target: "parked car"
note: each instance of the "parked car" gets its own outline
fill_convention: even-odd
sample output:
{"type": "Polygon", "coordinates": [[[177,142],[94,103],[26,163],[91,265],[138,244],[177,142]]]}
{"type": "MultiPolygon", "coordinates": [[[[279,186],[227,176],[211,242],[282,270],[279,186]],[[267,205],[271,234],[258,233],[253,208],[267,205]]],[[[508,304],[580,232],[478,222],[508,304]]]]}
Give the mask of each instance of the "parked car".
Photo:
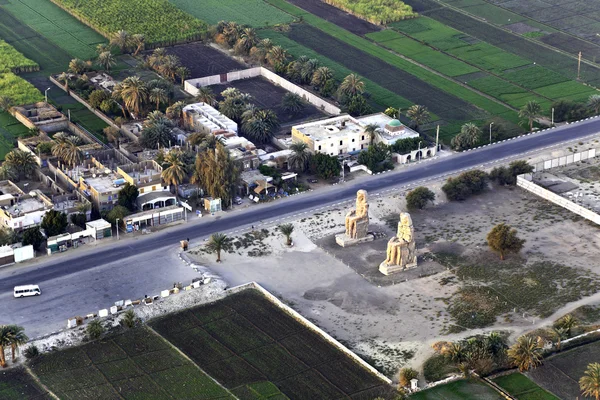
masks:
{"type": "Polygon", "coordinates": [[[233,201],[236,205],[238,205],[242,204],[242,200],[241,197],[237,196],[236,196],[233,201]]]}

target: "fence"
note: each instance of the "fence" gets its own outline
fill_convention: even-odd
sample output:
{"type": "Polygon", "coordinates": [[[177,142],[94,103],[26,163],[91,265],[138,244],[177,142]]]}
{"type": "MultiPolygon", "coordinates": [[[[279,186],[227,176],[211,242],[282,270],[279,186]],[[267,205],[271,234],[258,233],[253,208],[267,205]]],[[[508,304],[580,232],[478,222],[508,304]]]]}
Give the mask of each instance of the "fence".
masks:
{"type": "Polygon", "coordinates": [[[584,161],[591,158],[595,158],[597,153],[597,149],[590,149],[581,152],[559,157],[549,160],[545,160],[541,162],[534,164],[534,172],[540,172],[549,169],[567,165],[578,162],[584,161]]]}
{"type": "Polygon", "coordinates": [[[338,115],[342,112],[339,108],[310,92],[289,81],[269,70],[263,67],[256,67],[243,70],[230,72],[226,74],[213,75],[201,78],[186,80],[184,85],[185,91],[193,95],[197,95],[199,87],[207,86],[244,79],[247,79],[261,76],[273,83],[285,89],[302,97],[308,102],[325,112],[334,115],[338,115]]]}

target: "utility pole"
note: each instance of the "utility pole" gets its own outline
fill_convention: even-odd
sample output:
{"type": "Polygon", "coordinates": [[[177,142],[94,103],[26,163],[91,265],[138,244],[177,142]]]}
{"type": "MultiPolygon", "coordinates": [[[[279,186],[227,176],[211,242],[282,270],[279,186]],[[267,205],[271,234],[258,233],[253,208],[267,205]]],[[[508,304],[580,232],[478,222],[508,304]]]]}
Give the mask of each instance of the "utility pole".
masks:
{"type": "Polygon", "coordinates": [[[554,127],[554,108],[552,108],[551,111],[551,127],[554,127]]]}
{"type": "Polygon", "coordinates": [[[116,221],[116,226],[117,240],[119,240],[119,218],[117,218],[116,221]]]}
{"type": "Polygon", "coordinates": [[[491,145],[492,142],[492,126],[494,123],[495,122],[491,122],[489,128],[489,141],[491,145]]]}
{"type": "Polygon", "coordinates": [[[580,80],[580,68],[581,64],[582,52],[580,51],[578,55],[578,65],[577,80],[580,80]]]}
{"type": "Polygon", "coordinates": [[[439,144],[438,146],[439,140],[439,133],[440,127],[441,126],[437,125],[436,132],[436,155],[439,148],[439,144]]]}

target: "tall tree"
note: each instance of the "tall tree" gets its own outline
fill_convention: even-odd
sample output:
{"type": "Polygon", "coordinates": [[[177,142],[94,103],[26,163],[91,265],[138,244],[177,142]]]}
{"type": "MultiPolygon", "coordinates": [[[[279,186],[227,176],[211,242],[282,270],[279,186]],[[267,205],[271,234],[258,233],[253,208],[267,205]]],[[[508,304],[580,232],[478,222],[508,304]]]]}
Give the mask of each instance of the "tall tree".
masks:
{"type": "Polygon", "coordinates": [[[519,117],[528,120],[529,128],[530,132],[534,131],[533,130],[533,124],[534,120],[542,115],[542,109],[539,103],[535,101],[531,100],[526,103],[519,111],[519,117]]]}
{"type": "Polygon", "coordinates": [[[595,400],[600,400],[600,363],[592,363],[588,365],[588,366],[583,377],[580,378],[579,383],[581,391],[584,396],[590,396],[595,398],[595,400]]]}
{"type": "Polygon", "coordinates": [[[242,128],[244,133],[254,141],[261,143],[267,143],[274,135],[279,126],[279,122],[276,114],[271,110],[258,109],[256,110],[248,110],[242,114],[242,128]]]}
{"type": "Polygon", "coordinates": [[[216,97],[214,93],[210,87],[203,86],[203,87],[198,88],[198,92],[195,97],[195,101],[202,102],[207,104],[213,107],[216,103],[216,97]]]}
{"type": "Polygon", "coordinates": [[[488,233],[487,238],[488,244],[493,251],[499,253],[501,261],[505,259],[505,254],[510,252],[517,253],[521,250],[525,241],[525,240],[517,238],[517,231],[508,225],[502,223],[497,225],[488,233]]]}
{"type": "Polygon", "coordinates": [[[42,234],[37,226],[35,226],[24,230],[23,235],[22,244],[25,246],[32,245],[35,250],[39,249],[44,239],[42,234]]]}
{"type": "Polygon", "coordinates": [[[321,89],[329,80],[333,79],[333,72],[330,68],[323,66],[316,68],[313,74],[311,81],[311,85],[319,89],[321,89]]]}
{"type": "Polygon", "coordinates": [[[180,82],[183,89],[185,81],[190,75],[190,71],[188,67],[184,66],[178,66],[176,70],[176,72],[180,79],[180,82]]]}
{"type": "Polygon", "coordinates": [[[286,223],[288,224],[283,224],[278,227],[281,232],[286,238],[286,242],[287,246],[291,246],[292,242],[291,236],[294,230],[294,225],[290,223],[286,223]]]}
{"type": "Polygon", "coordinates": [[[452,139],[451,143],[452,147],[458,150],[463,150],[476,145],[480,139],[481,132],[478,126],[473,123],[465,123],[461,128],[461,132],[452,139]]]}
{"type": "Polygon", "coordinates": [[[146,148],[155,149],[162,147],[170,147],[173,137],[173,133],[172,133],[174,126],[173,122],[163,114],[159,112],[153,112],[149,115],[154,117],[148,119],[144,124],[140,138],[140,144],[146,148]]]}
{"type": "Polygon", "coordinates": [[[415,130],[419,131],[419,127],[424,124],[430,121],[431,117],[427,107],[420,105],[414,105],[409,107],[407,111],[407,116],[410,118],[415,130]]]}
{"type": "Polygon", "coordinates": [[[181,125],[183,120],[183,109],[186,105],[187,104],[183,101],[177,101],[166,109],[166,113],[167,117],[172,119],[175,120],[178,125],[181,125]]]}
{"type": "Polygon", "coordinates": [[[8,96],[4,95],[0,95],[0,112],[5,111],[7,111],[12,107],[13,103],[13,99],[8,96]]]}
{"type": "Polygon", "coordinates": [[[135,114],[139,118],[144,104],[148,99],[148,90],[145,83],[137,76],[131,76],[122,81],[121,86],[120,94],[128,111],[135,114]]]}
{"type": "Polygon", "coordinates": [[[15,149],[10,152],[5,156],[5,160],[4,165],[5,165],[17,171],[19,179],[24,176],[30,176],[37,167],[38,166],[34,156],[31,153],[23,151],[19,149],[15,149]]]}
{"type": "Polygon", "coordinates": [[[119,47],[121,53],[126,53],[132,45],[133,39],[127,31],[123,30],[119,30],[111,36],[110,44],[119,47]]]}
{"type": "Polygon", "coordinates": [[[358,75],[354,74],[349,74],[351,75],[346,76],[340,85],[339,89],[339,93],[344,97],[352,97],[361,94],[365,91],[365,85],[358,75]]]}
{"type": "Polygon", "coordinates": [[[131,42],[132,44],[135,48],[134,56],[137,56],[139,52],[144,50],[145,46],[145,36],[142,34],[134,34],[133,36],[132,34],[131,42]]]}
{"type": "Polygon", "coordinates": [[[68,71],[74,74],[78,75],[83,73],[87,71],[89,67],[89,65],[84,61],[80,59],[76,58],[71,60],[68,67],[68,71]]]}
{"type": "Polygon", "coordinates": [[[70,137],[60,138],[62,139],[57,139],[55,134],[55,139],[56,143],[52,149],[52,154],[57,157],[61,158],[68,166],[74,167],[83,161],[83,154],[79,148],[77,143],[70,137]]]}
{"type": "Polygon", "coordinates": [[[109,71],[110,71],[111,67],[115,65],[116,61],[114,57],[110,51],[106,51],[104,52],[99,54],[97,61],[97,64],[101,66],[104,70],[109,71]]]}
{"type": "Polygon", "coordinates": [[[220,198],[224,204],[228,204],[232,198],[235,189],[239,182],[240,170],[227,149],[222,143],[217,143],[214,150],[206,150],[204,153],[197,156],[196,169],[198,172],[199,179],[202,183],[205,190],[210,197],[216,198],[220,198]]]}
{"type": "Polygon", "coordinates": [[[131,211],[135,210],[136,201],[139,194],[138,188],[134,185],[131,185],[128,181],[118,193],[118,205],[125,207],[131,211]]]}
{"type": "Polygon", "coordinates": [[[182,183],[186,176],[185,166],[182,160],[182,153],[179,151],[170,151],[165,158],[165,162],[169,166],[162,171],[162,178],[167,184],[175,186],[175,192],[177,197],[178,189],[179,185],[182,183]]]}
{"type": "Polygon", "coordinates": [[[68,93],[66,94],[70,94],[70,89],[69,84],[70,80],[69,76],[70,75],[65,72],[62,72],[57,78],[58,81],[62,83],[63,83],[65,90],[68,93]]]}
{"type": "Polygon", "coordinates": [[[65,232],[68,224],[67,215],[59,211],[55,210],[51,210],[46,213],[42,219],[40,227],[45,230],[47,237],[55,236],[61,234],[65,232]]]}
{"type": "Polygon", "coordinates": [[[295,93],[288,92],[283,96],[281,106],[282,110],[286,111],[293,115],[300,113],[305,107],[305,103],[301,96],[295,93]]]}
{"type": "Polygon", "coordinates": [[[164,103],[168,102],[168,97],[167,93],[164,89],[159,87],[154,87],[156,88],[151,89],[149,93],[149,100],[154,103],[156,104],[156,110],[159,110],[161,102],[162,103],[164,103]]]}
{"type": "Polygon", "coordinates": [[[306,171],[309,165],[311,154],[308,149],[308,145],[303,142],[295,142],[290,145],[290,149],[292,152],[288,160],[288,162],[291,168],[302,172],[306,171]]]}
{"type": "Polygon", "coordinates": [[[250,51],[255,45],[258,41],[258,38],[255,29],[247,27],[243,29],[235,45],[234,50],[237,54],[248,55],[250,51]]]}
{"type": "Polygon", "coordinates": [[[369,124],[364,127],[364,132],[368,134],[369,136],[369,144],[372,145],[374,141],[376,134],[379,130],[379,126],[376,124],[369,124]]]}
{"type": "Polygon", "coordinates": [[[522,372],[527,371],[538,366],[542,363],[542,348],[536,339],[530,336],[521,336],[514,345],[509,348],[508,352],[508,356],[512,364],[522,372]]]}
{"type": "Polygon", "coordinates": [[[266,55],[266,59],[271,66],[275,68],[282,65],[286,63],[289,56],[286,50],[285,50],[280,46],[273,46],[266,55]]]}
{"type": "Polygon", "coordinates": [[[7,325],[0,325],[0,367],[4,368],[6,367],[5,350],[6,347],[10,346],[10,333],[9,329],[7,325]]]}
{"type": "Polygon", "coordinates": [[[206,246],[207,250],[216,254],[217,256],[217,262],[220,263],[221,261],[221,253],[223,250],[227,250],[229,246],[230,240],[225,234],[221,233],[216,233],[211,236],[206,246]]]}
{"type": "Polygon", "coordinates": [[[25,344],[29,339],[25,334],[23,326],[13,325],[8,325],[9,337],[10,344],[12,356],[12,362],[14,363],[16,360],[16,353],[19,347],[25,344]]]}

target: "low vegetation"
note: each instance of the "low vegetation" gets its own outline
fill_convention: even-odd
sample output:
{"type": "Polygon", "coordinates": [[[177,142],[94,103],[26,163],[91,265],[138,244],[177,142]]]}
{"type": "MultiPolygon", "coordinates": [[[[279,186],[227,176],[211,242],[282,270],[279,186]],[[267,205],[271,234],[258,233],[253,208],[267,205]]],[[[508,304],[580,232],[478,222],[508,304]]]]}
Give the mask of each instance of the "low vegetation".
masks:
{"type": "Polygon", "coordinates": [[[435,193],[429,189],[421,186],[414,189],[409,192],[406,196],[406,202],[408,210],[422,209],[426,207],[431,201],[432,204],[435,199],[435,193]]]}
{"type": "Polygon", "coordinates": [[[450,201],[461,201],[465,200],[471,196],[483,192],[488,186],[488,175],[484,172],[480,170],[471,170],[463,173],[456,177],[451,177],[447,179],[446,183],[442,186],[442,190],[450,201]]]}
{"type": "Polygon", "coordinates": [[[39,65],[33,61],[29,59],[19,52],[13,47],[4,41],[0,39],[0,72],[4,72],[9,71],[17,74],[19,73],[30,72],[39,70],[39,65]]]}
{"type": "Polygon", "coordinates": [[[325,0],[325,2],[335,6],[358,16],[376,24],[385,24],[409,18],[413,18],[417,16],[412,7],[400,1],[392,0],[360,0],[356,1],[346,0],[325,0]]]}

